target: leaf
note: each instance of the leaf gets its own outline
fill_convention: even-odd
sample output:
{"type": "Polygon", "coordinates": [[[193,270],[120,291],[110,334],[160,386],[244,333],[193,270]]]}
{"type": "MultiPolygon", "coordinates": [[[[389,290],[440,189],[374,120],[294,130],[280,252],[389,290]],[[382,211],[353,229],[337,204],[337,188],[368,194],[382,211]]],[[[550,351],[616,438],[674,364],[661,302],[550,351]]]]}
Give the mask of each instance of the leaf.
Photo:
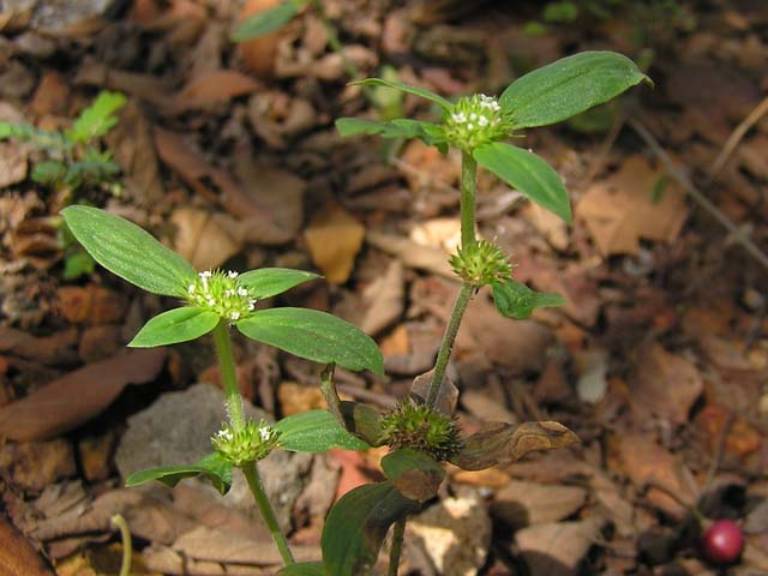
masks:
{"type": "Polygon", "coordinates": [[[507,87],[500,97],[500,103],[504,111],[511,115],[511,120],[515,128],[537,127],[559,122],[613,98],[643,81],[651,82],[632,60],[618,53],[605,51],[587,51],[562,59],[524,75],[507,87]]]}
{"type": "Polygon", "coordinates": [[[381,424],[382,416],[380,412],[372,406],[363,403],[348,401],[340,401],[340,409],[346,430],[370,446],[379,446],[383,444],[381,424]]]}
{"type": "Polygon", "coordinates": [[[193,340],[213,330],[220,320],[219,315],[214,312],[194,307],[185,306],[164,312],[150,319],[140,330],[127,346],[135,348],[144,348],[155,347],[193,340]]]}
{"type": "Polygon", "coordinates": [[[544,159],[529,151],[501,142],[496,142],[481,146],[475,150],[473,154],[478,163],[533,201],[556,214],[567,222],[571,222],[571,208],[567,192],[559,175],[544,159]]]}
{"type": "Polygon", "coordinates": [[[407,498],[418,502],[423,503],[435,497],[440,486],[445,476],[445,472],[438,462],[428,455],[416,450],[406,448],[397,450],[388,454],[382,459],[381,464],[384,473],[401,494],[407,498]]]}
{"type": "Polygon", "coordinates": [[[255,270],[249,271],[240,275],[238,279],[239,284],[249,289],[252,296],[258,299],[265,299],[285,292],[299,285],[321,277],[317,274],[305,271],[283,268],[262,268],[255,270]]]}
{"type": "Polygon", "coordinates": [[[303,563],[297,563],[288,565],[282,568],[277,574],[277,576],[326,576],[326,575],[323,563],[315,562],[307,562],[303,563]]]}
{"type": "Polygon", "coordinates": [[[528,422],[518,426],[504,423],[491,423],[484,429],[466,438],[462,450],[451,462],[465,470],[480,470],[496,466],[509,464],[520,459],[528,453],[533,451],[548,450],[565,447],[579,442],[578,436],[569,429],[556,421],[542,421],[538,422],[528,422]]]}
{"type": "Polygon", "coordinates": [[[155,294],[181,297],[185,295],[187,286],[197,275],[193,267],[180,256],[162,244],[138,226],[122,218],[92,207],[77,205],[65,208],[61,213],[73,235],[96,261],[110,271],[137,286],[155,294]]]}
{"type": "Polygon", "coordinates": [[[178,482],[186,478],[201,476],[210,482],[222,495],[228,492],[232,483],[232,465],[216,452],[204,457],[195,464],[152,468],[131,474],[126,480],[126,487],[133,487],[153,481],[158,481],[171,487],[175,486],[178,482]]]}
{"type": "Polygon", "coordinates": [[[408,85],[398,81],[388,80],[380,78],[368,78],[350,83],[353,85],[372,86],[383,86],[399,90],[429,100],[438,105],[445,111],[449,111],[453,108],[453,104],[448,100],[437,94],[427,89],[408,85]]]}
{"type": "Polygon", "coordinates": [[[306,1],[298,0],[287,0],[270,9],[260,12],[249,17],[237,27],[231,37],[232,41],[237,42],[243,42],[255,39],[277,30],[286,24],[297,15],[299,11],[306,3],[306,1]]]}
{"type": "Polygon", "coordinates": [[[126,103],[126,97],[121,93],[106,91],[102,91],[87,109],[82,111],[70,130],[66,134],[69,139],[76,143],[82,143],[106,135],[112,127],[116,125],[118,121],[116,114],[126,103]]]}
{"type": "Polygon", "coordinates": [[[65,180],[68,170],[63,162],[55,160],[49,160],[47,161],[37,162],[34,166],[31,173],[32,180],[43,185],[54,185],[65,180]]]}
{"type": "Polygon", "coordinates": [[[353,371],[369,370],[378,374],[383,374],[383,358],[375,342],[352,324],[326,313],[314,310],[288,307],[283,307],[254,312],[246,318],[236,323],[239,330],[248,337],[275,347],[300,357],[324,364],[333,363],[353,371]]]}
{"type": "Polygon", "coordinates": [[[433,123],[404,118],[385,121],[375,121],[356,118],[341,118],[336,120],[335,126],[342,137],[348,137],[361,134],[370,135],[379,135],[384,138],[397,139],[410,139],[417,138],[429,145],[436,145],[445,144],[446,140],[443,129],[440,125],[433,123]]]}
{"type": "Polygon", "coordinates": [[[534,291],[524,284],[510,279],[502,283],[497,282],[492,284],[494,302],[498,311],[505,316],[520,320],[529,318],[536,308],[561,306],[566,303],[563,297],[555,293],[543,293],[534,291]]]}
{"type": "Polygon", "coordinates": [[[411,513],[418,511],[420,507],[417,503],[406,498],[389,482],[362,485],[347,493],[332,508],[326,520],[321,543],[326,573],[335,576],[361,576],[368,575],[378,556],[382,543],[391,524],[411,513]]]}
{"type": "Polygon", "coordinates": [[[79,247],[76,251],[66,255],[64,261],[64,269],[62,273],[62,278],[69,281],[74,280],[82,276],[92,274],[95,268],[95,262],[89,254],[79,247]]]}
{"type": "Polygon", "coordinates": [[[277,422],[273,427],[280,433],[279,440],[280,447],[288,451],[318,453],[325,452],[333,448],[339,448],[351,450],[365,450],[371,447],[360,439],[354,436],[341,426],[335,416],[326,410],[311,410],[289,416],[277,422]]]}
{"type": "Polygon", "coordinates": [[[68,144],[60,133],[41,130],[30,124],[24,123],[18,123],[0,122],[0,141],[8,139],[14,139],[25,142],[30,142],[39,148],[60,150],[68,147],[68,144]]]}

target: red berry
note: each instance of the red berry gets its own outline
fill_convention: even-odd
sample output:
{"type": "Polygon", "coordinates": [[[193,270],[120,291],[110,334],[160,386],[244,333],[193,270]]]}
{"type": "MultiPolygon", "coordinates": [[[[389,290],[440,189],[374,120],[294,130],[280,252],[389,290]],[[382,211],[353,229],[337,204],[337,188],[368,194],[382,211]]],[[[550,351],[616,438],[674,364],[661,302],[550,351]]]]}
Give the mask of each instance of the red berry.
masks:
{"type": "Polygon", "coordinates": [[[744,536],[741,528],[736,522],[727,519],[723,519],[714,522],[705,532],[703,536],[702,541],[704,556],[712,563],[718,565],[735,563],[740,556],[744,546],[744,536]]]}

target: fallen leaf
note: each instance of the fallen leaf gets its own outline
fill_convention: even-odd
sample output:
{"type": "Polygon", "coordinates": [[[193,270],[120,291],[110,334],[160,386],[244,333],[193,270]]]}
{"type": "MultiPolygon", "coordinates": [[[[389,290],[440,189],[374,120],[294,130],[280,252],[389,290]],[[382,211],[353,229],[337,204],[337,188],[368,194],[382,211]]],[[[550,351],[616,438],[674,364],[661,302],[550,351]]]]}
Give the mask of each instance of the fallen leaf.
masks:
{"type": "Polygon", "coordinates": [[[563,251],[567,249],[570,242],[567,224],[560,218],[553,213],[541,207],[540,205],[531,202],[524,205],[522,211],[523,216],[544,238],[551,246],[558,250],[563,251]]]}
{"type": "Polygon", "coordinates": [[[190,110],[206,108],[216,104],[226,103],[233,98],[254,92],[260,84],[248,76],[233,70],[215,70],[202,72],[189,81],[175,97],[175,107],[178,112],[184,112],[190,110]]]}
{"type": "Polygon", "coordinates": [[[176,226],[177,232],[175,238],[175,250],[185,258],[198,270],[211,270],[219,267],[240,251],[242,245],[232,233],[232,229],[237,227],[230,217],[222,214],[215,214],[207,211],[189,207],[183,207],[175,210],[171,216],[171,222],[176,226]]]}
{"type": "Polygon", "coordinates": [[[75,363],[77,356],[76,348],[79,338],[77,328],[71,328],[54,333],[49,336],[37,337],[23,331],[5,327],[0,327],[0,353],[7,354],[30,360],[37,361],[47,365],[63,365],[75,363]]]}
{"type": "MultiPolygon", "coordinates": [[[[278,45],[282,35],[280,29],[259,38],[252,39],[238,44],[238,52],[246,68],[260,78],[268,78],[273,76],[278,45]]],[[[241,10],[239,20],[241,22],[250,17],[275,7],[283,0],[246,0],[241,10]]]]}
{"type": "Polygon", "coordinates": [[[725,425],[729,426],[722,448],[728,454],[743,458],[758,451],[762,445],[763,439],[759,431],[746,420],[740,416],[732,415],[728,409],[720,405],[711,403],[704,407],[696,418],[696,422],[703,431],[710,453],[714,455],[721,449],[722,436],[725,431],[725,425]]]}
{"type": "Polygon", "coordinates": [[[515,534],[515,541],[530,570],[531,576],[575,576],[580,562],[598,539],[605,521],[598,517],[591,517],[582,521],[557,523],[541,524],[524,528],[515,534]]]}
{"type": "Polygon", "coordinates": [[[322,271],[327,281],[333,284],[344,284],[349,278],[353,268],[355,259],[362,246],[365,230],[362,224],[351,214],[338,204],[330,204],[313,217],[304,233],[305,239],[313,261],[318,268],[322,271]]]}
{"type": "Polygon", "coordinates": [[[54,572],[48,567],[42,558],[25,537],[2,517],[0,517],[0,572],[5,576],[54,576],[54,572]]]}
{"type": "Polygon", "coordinates": [[[696,367],[689,361],[681,356],[672,354],[656,343],[649,343],[642,346],[637,354],[634,371],[629,381],[631,391],[630,402],[634,409],[638,411],[638,416],[642,419],[651,414],[657,415],[675,425],[681,425],[688,422],[690,410],[703,391],[703,381],[696,367]]]}
{"type": "Polygon", "coordinates": [[[454,279],[455,275],[447,259],[444,251],[420,244],[404,237],[378,232],[374,230],[369,230],[366,236],[366,241],[373,246],[398,258],[407,267],[422,269],[435,273],[448,278],[454,279]]]}
{"type": "Polygon", "coordinates": [[[278,388],[278,397],[283,416],[285,417],[315,409],[326,409],[327,405],[322,392],[317,386],[311,387],[302,385],[295,382],[285,381],[280,384],[278,388]]]}
{"type": "Polygon", "coordinates": [[[675,184],[669,183],[663,191],[661,199],[654,201],[654,190],[665,173],[654,169],[642,156],[636,155],[626,159],[620,171],[604,181],[594,184],[584,195],[576,207],[576,216],[584,221],[600,253],[605,256],[616,254],[639,254],[640,238],[662,242],[673,242],[679,235],[688,213],[683,194],[675,184]]]}
{"type": "Polygon", "coordinates": [[[447,255],[454,254],[461,244],[461,224],[459,219],[455,218],[435,218],[417,224],[410,232],[410,239],[421,245],[442,250],[447,255]]]}
{"type": "Polygon", "coordinates": [[[586,503],[587,493],[585,489],[575,486],[551,485],[529,482],[512,480],[506,486],[496,493],[492,505],[492,513],[501,518],[516,529],[535,524],[543,524],[560,521],[572,515],[586,503]]]}
{"type": "Polygon", "coordinates": [[[96,284],[89,284],[83,287],[75,286],[61,286],[56,293],[56,312],[68,322],[74,324],[84,324],[93,326],[119,323],[125,318],[126,304],[124,297],[112,290],[96,284]]]}
{"type": "Polygon", "coordinates": [[[19,441],[46,439],[76,428],[104,410],[122,391],[128,384],[142,384],[153,380],[162,368],[166,352],[162,349],[127,350],[111,358],[85,366],[62,377],[37,390],[28,396],[0,409],[0,436],[19,441]]]}
{"type": "Polygon", "coordinates": [[[365,313],[359,325],[364,332],[370,335],[375,335],[400,318],[404,308],[404,279],[402,263],[397,260],[393,260],[381,276],[377,278],[364,289],[362,296],[365,307],[365,313]]]}
{"type": "Polygon", "coordinates": [[[7,443],[0,451],[0,469],[7,471],[14,484],[31,491],[38,492],[63,478],[74,476],[76,472],[74,452],[71,443],[64,439],[55,439],[50,441],[40,442],[7,443]]]}
{"type": "Polygon", "coordinates": [[[682,518],[687,512],[686,508],[679,503],[678,499],[692,505],[690,490],[685,487],[680,477],[681,464],[678,459],[658,444],[649,436],[640,434],[625,434],[617,439],[620,461],[624,471],[637,489],[642,490],[648,488],[647,497],[654,505],[673,517],[682,518]],[[677,499],[670,496],[667,492],[674,494],[677,499]]]}
{"type": "Polygon", "coordinates": [[[7,142],[0,142],[0,188],[4,188],[20,182],[26,179],[28,171],[28,165],[29,147],[14,141],[7,142]]]}

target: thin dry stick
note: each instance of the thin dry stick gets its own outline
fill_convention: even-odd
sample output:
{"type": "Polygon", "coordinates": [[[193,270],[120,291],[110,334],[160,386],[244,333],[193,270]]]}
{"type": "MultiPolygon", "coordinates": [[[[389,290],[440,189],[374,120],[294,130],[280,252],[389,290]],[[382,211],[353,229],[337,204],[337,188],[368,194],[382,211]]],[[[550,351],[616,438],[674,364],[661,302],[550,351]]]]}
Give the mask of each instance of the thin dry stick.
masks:
{"type": "Polygon", "coordinates": [[[692,183],[688,176],[675,166],[671,159],[647,128],[639,120],[629,119],[628,123],[661,161],[669,175],[674,178],[693,199],[700,206],[718,221],[729,233],[734,242],[739,244],[761,265],[768,271],[768,256],[746,235],[744,230],[736,224],[729,218],[692,183]]]}
{"type": "Polygon", "coordinates": [[[714,180],[729,158],[746,134],[768,111],[768,97],[765,97],[750,113],[733,131],[726,141],[716,159],[710,168],[708,176],[710,181],[714,180]]]}

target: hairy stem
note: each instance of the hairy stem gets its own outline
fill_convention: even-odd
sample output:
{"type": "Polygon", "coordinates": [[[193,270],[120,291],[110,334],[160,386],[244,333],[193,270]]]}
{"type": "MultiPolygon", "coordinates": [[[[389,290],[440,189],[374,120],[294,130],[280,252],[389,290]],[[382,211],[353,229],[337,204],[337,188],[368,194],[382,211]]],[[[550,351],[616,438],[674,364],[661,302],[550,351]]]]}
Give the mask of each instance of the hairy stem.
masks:
{"type": "Polygon", "coordinates": [[[464,151],[462,155],[461,190],[460,204],[461,220],[461,240],[462,248],[466,248],[470,245],[475,243],[475,204],[477,169],[477,163],[471,153],[464,151]]]}
{"type": "MultiPolygon", "coordinates": [[[[434,406],[439,396],[448,363],[462,319],[468,304],[475,291],[475,287],[468,283],[464,283],[456,299],[438,354],[426,401],[428,406],[434,406]]],[[[476,242],[475,233],[475,204],[477,169],[477,164],[471,153],[464,151],[462,155],[461,194],[461,238],[462,248],[466,248],[476,242]]]]}
{"type": "Polygon", "coordinates": [[[222,319],[213,331],[213,338],[221,377],[224,387],[229,420],[231,425],[236,431],[243,429],[245,422],[242,400],[237,381],[236,368],[229,331],[226,321],[222,319]]]}
{"type": "Polygon", "coordinates": [[[121,566],[119,576],[130,576],[132,560],[132,540],[130,531],[126,521],[119,513],[111,517],[111,523],[120,530],[123,549],[121,566]]]}
{"type": "Polygon", "coordinates": [[[263,487],[256,462],[248,462],[242,468],[251,491],[256,501],[263,518],[279,551],[285,565],[289,565],[295,562],[287,541],[278,523],[276,516],[263,487]]]}
{"type": "Polygon", "coordinates": [[[393,531],[393,538],[390,553],[388,572],[388,576],[397,576],[403,544],[406,523],[406,519],[404,518],[395,523],[393,531]]]}

